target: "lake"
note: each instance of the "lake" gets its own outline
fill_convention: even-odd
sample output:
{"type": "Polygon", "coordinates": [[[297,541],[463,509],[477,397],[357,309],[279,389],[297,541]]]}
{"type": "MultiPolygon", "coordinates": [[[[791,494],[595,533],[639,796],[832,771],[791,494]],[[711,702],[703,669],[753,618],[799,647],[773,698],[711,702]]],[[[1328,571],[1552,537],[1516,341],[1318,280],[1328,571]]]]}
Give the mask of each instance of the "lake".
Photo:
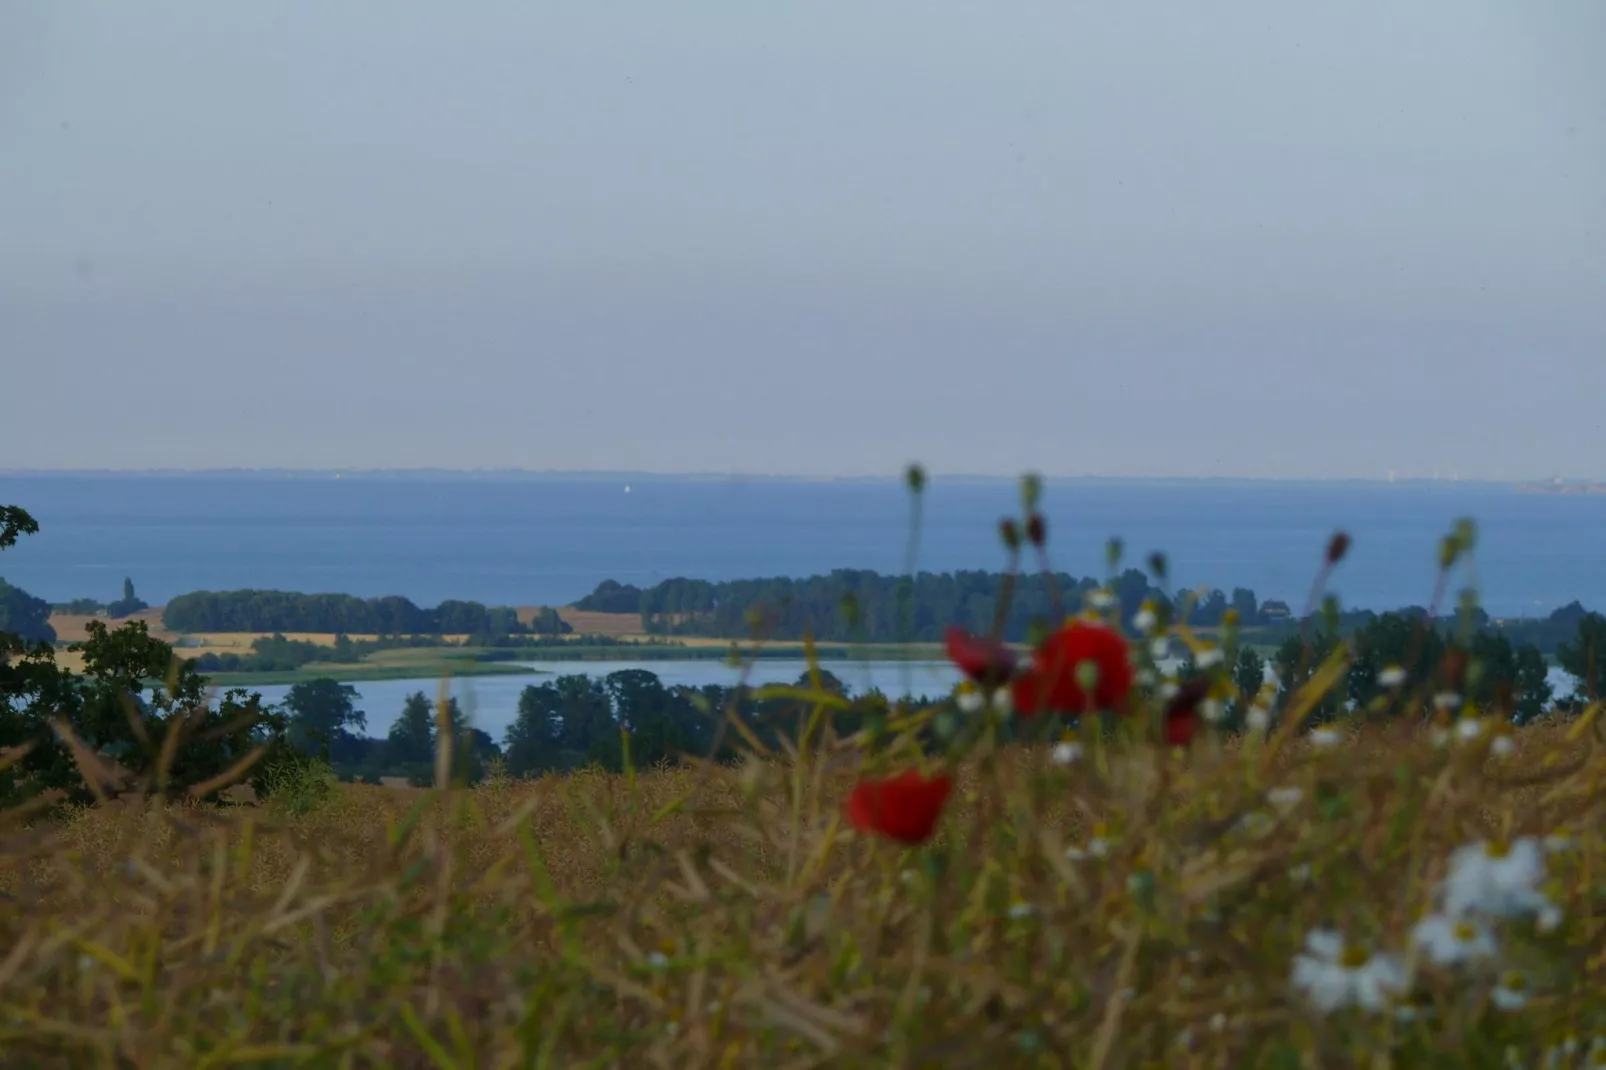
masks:
{"type": "MultiPolygon", "coordinates": [[[[476,724],[500,742],[516,716],[519,697],[524,688],[570,673],[599,679],[619,670],[638,669],[654,673],[667,686],[735,685],[742,671],[711,660],[663,661],[620,661],[606,661],[523,663],[546,671],[550,675],[473,677],[451,680],[451,690],[476,724]]],[[[957,685],[960,676],[947,661],[864,660],[821,660],[820,667],[838,676],[854,693],[876,686],[889,695],[910,693],[935,698],[957,685]]],[[[407,695],[421,690],[433,699],[438,693],[439,679],[426,679],[365,682],[352,684],[359,696],[358,707],[367,713],[367,735],[383,738],[400,713],[407,695]]],[[[795,682],[808,666],[803,659],[758,659],[747,671],[746,681],[754,686],[795,682]]],[[[1559,698],[1572,690],[1571,678],[1557,668],[1549,676],[1559,698]]],[[[256,688],[267,702],[281,702],[289,689],[286,685],[256,688]]],[[[1176,661],[1161,664],[1175,669],[1176,661]]]]}

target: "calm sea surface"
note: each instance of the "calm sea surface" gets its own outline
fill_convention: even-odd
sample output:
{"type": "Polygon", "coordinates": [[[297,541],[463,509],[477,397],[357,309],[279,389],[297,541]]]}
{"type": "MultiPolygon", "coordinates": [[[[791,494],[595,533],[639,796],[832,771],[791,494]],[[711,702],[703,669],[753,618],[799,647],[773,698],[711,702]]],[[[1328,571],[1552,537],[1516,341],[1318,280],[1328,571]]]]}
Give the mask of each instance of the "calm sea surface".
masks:
{"type": "MultiPolygon", "coordinates": [[[[899,482],[804,482],[751,479],[672,480],[627,478],[400,479],[297,477],[0,476],[0,502],[29,508],[43,530],[0,555],[0,576],[46,599],[115,598],[126,574],[153,605],[194,589],[268,588],[407,596],[424,605],[456,597],[496,604],[564,604],[581,597],[606,577],[643,586],[676,576],[713,579],[814,574],[845,567],[901,571],[908,531],[909,499],[899,482]]],[[[1172,483],[1155,481],[1050,484],[1044,497],[1055,566],[1077,574],[1102,574],[1105,540],[1121,535],[1135,564],[1152,550],[1165,550],[1182,585],[1249,586],[1260,596],[1302,604],[1327,538],[1339,526],[1353,534],[1354,548],[1333,585],[1348,605],[1381,609],[1426,601],[1432,588],[1436,541],[1460,515],[1479,521],[1478,577],[1485,605],[1495,615],[1541,614],[1575,599],[1606,609],[1606,497],[1524,495],[1502,487],[1467,484],[1172,483]]],[[[1013,483],[945,483],[938,478],[929,488],[918,567],[936,571],[1001,567],[995,522],[1018,507],[1013,483]]]]}

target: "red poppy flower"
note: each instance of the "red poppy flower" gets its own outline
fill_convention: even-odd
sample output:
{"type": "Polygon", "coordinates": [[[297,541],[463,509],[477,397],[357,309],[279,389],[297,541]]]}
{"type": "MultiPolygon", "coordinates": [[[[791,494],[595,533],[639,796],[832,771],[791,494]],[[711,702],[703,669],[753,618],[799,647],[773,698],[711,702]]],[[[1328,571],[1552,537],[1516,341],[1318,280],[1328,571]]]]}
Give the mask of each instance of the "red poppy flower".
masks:
{"type": "Polygon", "coordinates": [[[1012,694],[1014,708],[1025,717],[1044,710],[1078,714],[1091,709],[1122,710],[1135,679],[1127,641],[1103,623],[1073,621],[1050,636],[1033,654],[1034,667],[1016,680],[1012,694]],[[1078,678],[1078,666],[1090,662],[1098,669],[1091,693],[1085,691],[1078,678]]]}
{"type": "Polygon", "coordinates": [[[846,802],[845,809],[849,824],[862,831],[874,832],[904,844],[920,844],[930,837],[944,808],[951,789],[951,779],[944,775],[926,777],[914,769],[879,780],[864,780],[855,785],[846,802]]]}
{"type": "Polygon", "coordinates": [[[1175,747],[1187,747],[1199,729],[1201,722],[1197,707],[1209,696],[1210,684],[1206,678],[1195,678],[1184,683],[1168,704],[1164,716],[1163,731],[1166,744],[1175,747]]]}
{"type": "Polygon", "coordinates": [[[948,657],[963,674],[974,682],[987,686],[995,686],[1009,679],[1014,672],[1017,662],[1016,653],[1002,642],[986,637],[974,636],[958,626],[950,626],[945,632],[945,644],[948,657]]]}

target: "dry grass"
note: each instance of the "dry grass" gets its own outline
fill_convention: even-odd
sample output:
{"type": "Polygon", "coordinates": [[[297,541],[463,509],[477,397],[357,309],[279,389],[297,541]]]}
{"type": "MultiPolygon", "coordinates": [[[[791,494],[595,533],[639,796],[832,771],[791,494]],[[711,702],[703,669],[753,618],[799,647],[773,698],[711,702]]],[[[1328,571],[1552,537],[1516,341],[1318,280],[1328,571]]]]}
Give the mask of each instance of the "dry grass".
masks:
{"type": "Polygon", "coordinates": [[[0,863],[0,1056],[6,1066],[617,1067],[988,1067],[1504,1065],[1508,1046],[1530,1061],[1565,1029],[1603,1026],[1601,787],[1606,760],[1593,722],[1522,730],[1515,755],[1487,762],[1477,743],[1437,747],[1420,731],[1396,727],[1326,750],[1278,737],[1225,747],[1207,739],[1185,754],[1089,735],[1083,760],[1058,767],[1042,749],[985,753],[962,764],[952,806],[932,844],[908,851],[845,831],[838,816],[859,750],[816,731],[802,753],[724,767],[494,781],[473,791],[287,784],[259,809],[117,803],[74,811],[59,821],[12,819],[0,863]],[[1337,925],[1364,943],[1401,949],[1455,845],[1485,836],[1553,832],[1566,826],[1579,834],[1578,850],[1552,858],[1553,894],[1566,915],[1551,934],[1522,921],[1503,926],[1503,965],[1526,969],[1535,998],[1520,1012],[1489,1008],[1492,973],[1419,970],[1418,991],[1432,1011],[1410,1025],[1389,1014],[1317,1014],[1289,988],[1290,963],[1311,927],[1337,925]],[[1100,832],[1109,854],[1072,861],[1066,849],[1100,832]],[[1266,801],[1269,787],[1299,787],[1301,799],[1284,813],[1266,801]]]}

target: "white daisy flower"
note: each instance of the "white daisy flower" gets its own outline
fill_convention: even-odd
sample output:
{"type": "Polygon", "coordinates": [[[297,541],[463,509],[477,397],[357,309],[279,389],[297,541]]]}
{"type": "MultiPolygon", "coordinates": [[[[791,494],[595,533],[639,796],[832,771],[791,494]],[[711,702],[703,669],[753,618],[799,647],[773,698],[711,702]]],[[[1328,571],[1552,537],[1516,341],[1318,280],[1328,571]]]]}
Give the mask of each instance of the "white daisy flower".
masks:
{"type": "Polygon", "coordinates": [[[1492,989],[1490,994],[1492,1003],[1501,1010],[1512,1010],[1519,1009],[1527,1004],[1530,998],[1528,983],[1525,975],[1518,971],[1509,971],[1502,975],[1498,984],[1492,989]]]}
{"type": "Polygon", "coordinates": [[[1175,697],[1180,691],[1180,687],[1177,681],[1173,680],[1167,680],[1160,686],[1159,695],[1163,700],[1168,701],[1175,697]]]}
{"type": "Polygon", "coordinates": [[[1296,786],[1284,786],[1272,789],[1267,794],[1267,800],[1278,809],[1286,811],[1297,805],[1303,796],[1302,789],[1296,786]]]}
{"type": "Polygon", "coordinates": [[[1134,630],[1141,635],[1146,635],[1153,630],[1158,622],[1157,616],[1152,606],[1148,603],[1144,603],[1137,614],[1133,617],[1131,623],[1134,630]]]}
{"type": "Polygon", "coordinates": [[[1506,758],[1515,752],[1514,738],[1508,733],[1498,733],[1490,744],[1490,754],[1498,758],[1506,758]]]}
{"type": "Polygon", "coordinates": [[[1314,746],[1322,748],[1330,748],[1339,745],[1342,741],[1342,736],[1336,728],[1323,726],[1312,730],[1309,736],[1310,743],[1314,746]]]}
{"type": "Polygon", "coordinates": [[[1146,668],[1138,671],[1136,675],[1137,682],[1144,687],[1152,687],[1157,683],[1158,678],[1152,670],[1146,668]]]}
{"type": "Polygon", "coordinates": [[[1036,911],[1032,904],[1024,902],[1015,902],[1010,907],[1007,914],[1013,919],[1023,919],[1032,915],[1036,911]]]}
{"type": "Polygon", "coordinates": [[[1449,871],[1443,886],[1445,912],[1456,916],[1474,911],[1500,917],[1514,917],[1537,912],[1551,903],[1538,889],[1546,874],[1544,855],[1539,839],[1524,837],[1512,842],[1484,841],[1462,846],[1452,852],[1449,871]]]}
{"type": "Polygon", "coordinates": [[[1211,1031],[1221,1033],[1226,1027],[1228,1023],[1227,1017],[1223,1012],[1218,1012],[1213,1015],[1208,1024],[1211,1031]]]}
{"type": "Polygon", "coordinates": [[[1069,860],[1077,861],[1089,858],[1102,858],[1108,854],[1108,842],[1102,837],[1095,836],[1087,842],[1085,848],[1073,845],[1066,849],[1066,856],[1069,860]]]}
{"type": "Polygon", "coordinates": [[[1447,966],[1496,957],[1498,949],[1493,933],[1484,923],[1467,918],[1458,918],[1443,914],[1432,914],[1420,921],[1412,932],[1412,940],[1422,951],[1428,960],[1439,965],[1447,966]]]}
{"type": "Polygon", "coordinates": [[[1161,636],[1152,639],[1149,645],[1149,650],[1153,660],[1158,661],[1166,659],[1170,652],[1170,641],[1168,637],[1161,636]]]}
{"type": "Polygon", "coordinates": [[[1458,739],[1464,742],[1470,742],[1475,740],[1484,732],[1486,725],[1483,718],[1476,716],[1470,716],[1458,719],[1455,724],[1455,733],[1458,739]]]}
{"type": "Polygon", "coordinates": [[[991,703],[994,710],[1001,714],[1006,715],[1012,712],[1012,694],[1009,687],[999,687],[992,693],[991,703]]]}
{"type": "Polygon", "coordinates": [[[1092,591],[1088,597],[1089,602],[1095,609],[1104,610],[1115,604],[1115,597],[1108,589],[1100,588],[1092,591]]]}
{"type": "Polygon", "coordinates": [[[1218,699],[1208,698],[1200,702],[1198,709],[1199,716],[1208,724],[1218,724],[1224,716],[1224,706],[1218,699]]]}
{"type": "Polygon", "coordinates": [[[1056,764],[1063,765],[1073,764],[1081,758],[1083,751],[1081,744],[1073,741],[1064,741],[1055,745],[1051,753],[1051,758],[1056,764]]]}
{"type": "Polygon", "coordinates": [[[1456,709],[1461,705],[1462,699],[1459,694],[1449,691],[1445,691],[1436,694],[1433,699],[1433,704],[1438,710],[1448,711],[1456,709]]]}
{"type": "Polygon", "coordinates": [[[1266,730],[1270,724],[1270,712],[1263,706],[1257,704],[1251,706],[1246,714],[1245,721],[1246,725],[1250,730],[1260,732],[1266,730]]]}
{"type": "Polygon", "coordinates": [[[972,714],[980,712],[984,707],[986,700],[984,695],[979,689],[972,687],[966,687],[957,692],[955,700],[958,707],[963,713],[972,714]]]}
{"type": "Polygon", "coordinates": [[[1536,926],[1540,932],[1549,933],[1559,927],[1563,919],[1563,913],[1560,907],[1548,901],[1539,907],[1536,913],[1536,926]]]}
{"type": "Polygon", "coordinates": [[[1406,669],[1398,665],[1390,665],[1380,671],[1377,678],[1378,685],[1386,689],[1394,689],[1404,684],[1407,679],[1406,669]]]}
{"type": "Polygon", "coordinates": [[[1195,658],[1196,666],[1202,670],[1225,664],[1225,651],[1218,647],[1212,647],[1199,651],[1195,658]]]}
{"type": "Polygon", "coordinates": [[[1393,994],[1406,988],[1405,968],[1396,956],[1372,952],[1356,944],[1346,944],[1342,936],[1335,931],[1319,929],[1308,934],[1305,942],[1306,952],[1296,956],[1291,980],[1295,987],[1303,991],[1320,1011],[1329,1013],[1348,1006],[1356,1006],[1376,1013],[1384,1008],[1393,994]]]}

